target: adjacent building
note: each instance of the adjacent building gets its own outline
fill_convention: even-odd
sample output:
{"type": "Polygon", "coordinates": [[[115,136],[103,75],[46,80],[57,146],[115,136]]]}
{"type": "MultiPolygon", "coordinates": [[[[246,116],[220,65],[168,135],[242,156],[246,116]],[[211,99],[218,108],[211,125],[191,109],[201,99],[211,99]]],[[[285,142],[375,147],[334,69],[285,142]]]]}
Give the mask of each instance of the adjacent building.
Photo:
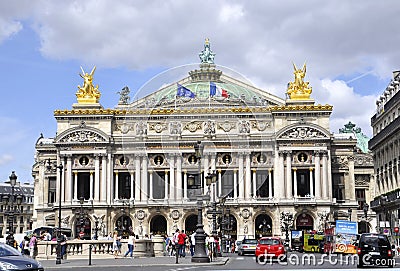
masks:
{"type": "Polygon", "coordinates": [[[374,199],[371,203],[372,210],[376,212],[378,218],[377,231],[392,235],[397,235],[399,225],[400,211],[400,172],[399,168],[400,164],[400,95],[399,87],[400,77],[400,71],[395,71],[391,81],[383,93],[376,102],[376,112],[371,119],[371,125],[373,129],[373,137],[369,142],[369,149],[373,152],[374,158],[374,165],[376,184],[376,195],[374,199]]]}
{"type": "Polygon", "coordinates": [[[165,86],[131,103],[127,86],[121,91],[119,104],[114,109],[104,109],[99,102],[101,94],[99,87],[94,85],[94,70],[80,75],[84,78],[83,86],[78,86],[77,103],[72,105],[72,109],[53,111],[57,124],[57,134],[52,138],[40,137],[37,141],[35,162],[32,173],[35,180],[35,201],[34,226],[58,224],[58,208],[61,200],[61,225],[73,228],[75,232],[84,231],[87,238],[94,234],[102,236],[115,229],[124,234],[133,231],[140,236],[147,234],[171,234],[177,227],[191,233],[197,228],[197,200],[200,195],[205,195],[202,208],[206,233],[213,230],[213,211],[221,211],[223,217],[215,219],[218,228],[226,235],[239,239],[263,235],[284,235],[287,223],[282,222],[282,212],[291,213],[293,228],[307,230],[321,230],[337,219],[350,219],[364,223],[365,232],[371,230],[373,221],[364,216],[363,207],[370,194],[370,184],[373,180],[372,156],[356,147],[358,138],[349,135],[361,134],[352,128],[335,135],[330,130],[329,119],[334,107],[315,103],[309,83],[305,81],[306,65],[301,68],[294,67],[294,79],[282,93],[282,98],[226,74],[214,64],[214,54],[207,39],[200,55],[201,65],[180,80],[165,86]],[[201,157],[196,156],[194,148],[199,143],[204,149],[201,157]]]}

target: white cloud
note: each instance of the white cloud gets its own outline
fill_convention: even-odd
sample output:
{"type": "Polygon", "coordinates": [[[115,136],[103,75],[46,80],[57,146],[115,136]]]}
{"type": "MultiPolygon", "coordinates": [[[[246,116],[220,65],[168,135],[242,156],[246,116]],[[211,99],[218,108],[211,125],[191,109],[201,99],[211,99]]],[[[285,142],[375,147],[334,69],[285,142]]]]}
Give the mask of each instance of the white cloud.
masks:
{"type": "Polygon", "coordinates": [[[5,21],[4,19],[0,18],[0,43],[4,40],[17,33],[22,29],[22,25],[20,22],[16,21],[5,21]]]}
{"type": "Polygon", "coordinates": [[[244,15],[243,7],[240,5],[234,4],[236,5],[223,5],[220,11],[220,20],[224,23],[230,22],[231,21],[236,20],[240,18],[244,15]]]}

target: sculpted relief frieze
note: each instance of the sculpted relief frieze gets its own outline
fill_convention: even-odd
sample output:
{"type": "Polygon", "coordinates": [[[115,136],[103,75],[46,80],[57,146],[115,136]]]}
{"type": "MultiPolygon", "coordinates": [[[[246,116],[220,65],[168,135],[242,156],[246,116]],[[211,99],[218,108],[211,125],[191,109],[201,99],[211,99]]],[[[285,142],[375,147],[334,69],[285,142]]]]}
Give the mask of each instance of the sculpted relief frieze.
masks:
{"type": "Polygon", "coordinates": [[[105,142],[104,138],[100,135],[92,131],[88,131],[82,130],[80,131],[78,131],[72,132],[60,139],[60,142],[74,142],[78,143],[91,142],[105,142]]]}
{"type": "Polygon", "coordinates": [[[165,130],[167,130],[167,125],[164,123],[156,122],[158,123],[149,123],[149,128],[150,130],[154,130],[156,133],[160,133],[165,130]]]}
{"type": "Polygon", "coordinates": [[[334,167],[341,169],[347,169],[348,167],[348,158],[345,156],[333,156],[332,159],[332,163],[334,167]]]}
{"type": "Polygon", "coordinates": [[[320,131],[314,128],[310,127],[296,127],[291,129],[290,129],[281,135],[282,140],[283,139],[311,139],[326,138],[326,135],[324,134],[320,131]]]}
{"type": "Polygon", "coordinates": [[[118,124],[117,122],[115,125],[115,129],[116,131],[120,131],[121,133],[126,134],[130,131],[133,131],[134,127],[133,125],[126,123],[118,124]]]}
{"type": "Polygon", "coordinates": [[[260,121],[251,121],[251,127],[254,129],[256,129],[260,131],[264,131],[265,130],[271,126],[271,123],[270,122],[260,121]]]}
{"type": "Polygon", "coordinates": [[[184,126],[184,128],[182,129],[192,132],[192,133],[197,131],[197,130],[201,129],[202,125],[201,127],[202,122],[197,121],[193,121],[188,123],[184,126]]]}
{"type": "Polygon", "coordinates": [[[228,121],[224,121],[226,122],[217,123],[217,127],[218,129],[222,129],[224,132],[228,132],[235,128],[236,126],[235,124],[228,121]]]}

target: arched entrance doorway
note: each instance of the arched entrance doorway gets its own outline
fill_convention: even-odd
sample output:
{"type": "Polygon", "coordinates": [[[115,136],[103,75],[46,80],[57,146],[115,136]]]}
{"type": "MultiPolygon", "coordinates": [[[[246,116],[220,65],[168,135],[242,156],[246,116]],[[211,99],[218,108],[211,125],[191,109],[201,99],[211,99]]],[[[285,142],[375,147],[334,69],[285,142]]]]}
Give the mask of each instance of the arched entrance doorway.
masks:
{"type": "Polygon", "coordinates": [[[184,229],[187,235],[191,235],[192,234],[196,231],[197,227],[197,215],[189,215],[186,219],[184,229]]]}
{"type": "Polygon", "coordinates": [[[360,221],[359,223],[358,221],[358,232],[359,234],[364,233],[369,233],[370,231],[369,227],[368,222],[364,221],[360,221]]]}
{"type": "Polygon", "coordinates": [[[153,217],[150,222],[150,232],[154,235],[163,235],[167,234],[167,222],[166,218],[162,215],[157,215],[153,217]]]}
{"type": "Polygon", "coordinates": [[[296,229],[299,230],[313,230],[313,226],[314,222],[313,217],[312,219],[311,215],[304,213],[303,213],[299,215],[296,220],[296,229]]]}
{"type": "Polygon", "coordinates": [[[132,221],[130,217],[126,215],[121,215],[116,221],[115,226],[115,230],[119,231],[118,232],[118,235],[125,239],[128,238],[131,233],[133,233],[132,221]]]}
{"type": "Polygon", "coordinates": [[[221,232],[226,238],[231,239],[237,240],[237,221],[235,217],[232,215],[230,214],[225,216],[222,224],[222,230],[221,232]]]}
{"type": "Polygon", "coordinates": [[[257,216],[255,220],[255,238],[257,238],[265,236],[272,236],[272,220],[270,216],[266,214],[261,214],[257,216]]]}
{"type": "Polygon", "coordinates": [[[89,218],[87,217],[83,217],[77,216],[75,222],[75,238],[79,237],[78,236],[82,239],[89,240],[91,239],[91,222],[89,218]]]}

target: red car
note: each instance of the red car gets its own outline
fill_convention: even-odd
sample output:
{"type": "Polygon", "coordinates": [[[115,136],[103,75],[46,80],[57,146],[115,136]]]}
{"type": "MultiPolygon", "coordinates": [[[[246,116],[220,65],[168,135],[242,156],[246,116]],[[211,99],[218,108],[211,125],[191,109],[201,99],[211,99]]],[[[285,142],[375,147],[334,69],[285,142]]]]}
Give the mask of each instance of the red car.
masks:
{"type": "Polygon", "coordinates": [[[262,237],[258,242],[255,253],[256,258],[256,262],[260,262],[269,261],[273,259],[277,259],[280,261],[287,261],[287,252],[284,245],[283,241],[278,237],[262,237]]]}

